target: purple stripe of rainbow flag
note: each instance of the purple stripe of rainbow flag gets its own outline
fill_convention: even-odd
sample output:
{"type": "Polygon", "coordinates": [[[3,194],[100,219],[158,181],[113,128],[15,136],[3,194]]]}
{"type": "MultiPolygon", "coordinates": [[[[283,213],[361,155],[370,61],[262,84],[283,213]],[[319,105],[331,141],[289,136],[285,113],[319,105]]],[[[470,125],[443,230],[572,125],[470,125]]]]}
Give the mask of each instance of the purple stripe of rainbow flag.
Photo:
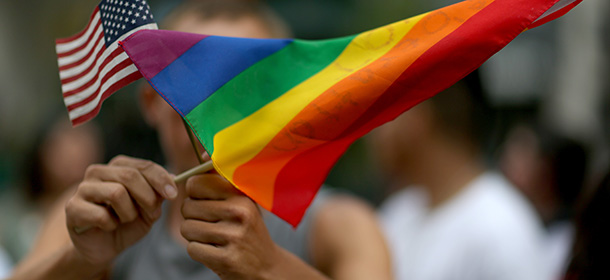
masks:
{"type": "Polygon", "coordinates": [[[146,79],[187,121],[212,158],[218,172],[258,203],[293,225],[297,225],[333,165],[351,143],[371,130],[448,87],[475,69],[526,29],[554,18],[577,4],[582,0],[470,0],[354,36],[320,41],[232,38],[191,34],[168,31],[140,31],[121,44],[146,79]],[[552,7],[559,13],[547,13],[552,7]]]}

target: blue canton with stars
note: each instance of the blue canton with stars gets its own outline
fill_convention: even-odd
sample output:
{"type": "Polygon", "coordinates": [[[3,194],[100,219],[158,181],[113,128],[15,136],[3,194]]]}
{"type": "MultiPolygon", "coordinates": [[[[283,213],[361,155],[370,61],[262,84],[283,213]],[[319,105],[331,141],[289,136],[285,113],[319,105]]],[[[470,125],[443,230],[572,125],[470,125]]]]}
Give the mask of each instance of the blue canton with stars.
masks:
{"type": "Polygon", "coordinates": [[[99,7],[100,14],[105,36],[105,41],[106,47],[108,47],[123,35],[134,29],[146,24],[155,23],[153,16],[148,5],[145,0],[102,0],[98,7],[99,7]]]}

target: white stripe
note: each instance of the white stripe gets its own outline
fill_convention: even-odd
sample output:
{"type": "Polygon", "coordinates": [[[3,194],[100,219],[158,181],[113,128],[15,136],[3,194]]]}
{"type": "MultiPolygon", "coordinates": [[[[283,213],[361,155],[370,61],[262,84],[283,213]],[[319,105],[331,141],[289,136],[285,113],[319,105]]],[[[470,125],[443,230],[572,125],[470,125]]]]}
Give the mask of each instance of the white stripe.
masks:
{"type": "Polygon", "coordinates": [[[99,66],[108,55],[119,46],[116,44],[111,45],[109,49],[103,49],[105,44],[102,40],[98,45],[95,50],[89,58],[81,64],[62,70],[59,72],[61,80],[75,76],[82,73],[90,66],[95,63],[98,68],[99,66]],[[100,51],[103,51],[102,55],[101,55],[96,62],[95,60],[100,51]]]}
{"type": "MultiPolygon", "coordinates": [[[[99,42],[97,46],[95,45],[96,41],[97,38],[102,34],[103,30],[102,26],[98,26],[100,27],[95,31],[95,34],[92,40],[90,40],[86,47],[75,53],[64,57],[58,58],[58,63],[60,67],[63,66],[73,63],[85,57],[94,47],[99,48],[100,43],[104,44],[104,38],[99,42]]],[[[59,51],[58,54],[60,54],[59,51]]]]}
{"type": "Polygon", "coordinates": [[[97,60],[93,61],[97,56],[93,56],[86,61],[86,63],[61,71],[60,72],[60,79],[64,80],[63,79],[75,76],[82,73],[89,67],[93,64],[95,64],[94,66],[88,73],[74,81],[68,83],[62,84],[62,89],[64,93],[77,88],[83,85],[93,78],[99,73],[101,65],[118,47],[118,44],[113,44],[109,49],[105,49],[97,60]],[[66,91],[64,88],[70,89],[66,91]]]}
{"type": "Polygon", "coordinates": [[[68,42],[62,43],[56,45],[56,49],[57,53],[63,53],[68,52],[86,43],[87,39],[92,32],[95,27],[100,20],[100,15],[99,11],[98,11],[93,18],[90,25],[86,32],[81,36],[73,40],[68,42]]]}
{"type": "Polygon", "coordinates": [[[579,0],[560,0],[553,6],[548,10],[540,17],[535,21],[534,22],[534,23],[543,19],[555,13],[569,5],[579,0]]]}
{"type": "MultiPolygon", "coordinates": [[[[129,59],[126,53],[123,52],[112,60],[110,63],[105,66],[99,74],[92,78],[96,79],[94,83],[87,88],[83,90],[76,94],[64,98],[67,106],[77,103],[87,98],[95,92],[99,88],[101,81],[105,75],[112,71],[119,64],[124,61],[129,59]]],[[[65,93],[78,88],[73,86],[71,87],[66,86],[62,86],[62,91],[65,93]]],[[[132,66],[133,64],[129,65],[132,66]]]]}
{"type": "MultiPolygon", "coordinates": [[[[95,55],[92,55],[88,60],[81,64],[72,68],[66,69],[60,72],[60,79],[64,79],[75,76],[81,73],[87,69],[93,62],[92,60],[95,59],[95,55]]],[[[127,33],[120,37],[117,41],[124,40],[128,36],[129,36],[135,32],[144,29],[157,29],[157,25],[154,23],[151,24],[143,25],[127,33]]],[[[100,57],[101,62],[97,62],[97,68],[106,56],[118,48],[118,44],[115,42],[108,47],[105,51],[105,53],[109,53],[107,55],[100,57]]],[[[96,49],[95,54],[96,54],[100,51],[96,49]]],[[[102,45],[105,43],[101,42],[99,43],[102,45]]]]}
{"type": "MultiPolygon", "coordinates": [[[[94,100],[84,105],[74,109],[69,112],[70,119],[73,120],[77,118],[87,114],[95,109],[100,102],[101,98],[105,91],[107,91],[109,87],[131,74],[138,71],[134,65],[130,65],[130,66],[118,72],[103,85],[102,86],[100,91],[94,100]]],[[[65,105],[68,106],[68,104],[65,105]]]]}

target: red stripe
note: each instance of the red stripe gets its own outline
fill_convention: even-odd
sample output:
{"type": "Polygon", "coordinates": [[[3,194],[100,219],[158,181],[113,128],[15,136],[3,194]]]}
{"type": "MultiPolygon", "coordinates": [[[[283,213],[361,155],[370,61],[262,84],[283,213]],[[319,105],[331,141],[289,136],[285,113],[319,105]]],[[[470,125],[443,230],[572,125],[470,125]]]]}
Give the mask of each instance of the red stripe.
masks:
{"type": "Polygon", "coordinates": [[[68,106],[68,110],[73,110],[73,109],[81,106],[88,103],[97,97],[98,94],[101,89],[102,85],[108,81],[113,75],[122,70],[126,68],[132,64],[130,60],[125,60],[118,64],[101,79],[100,84],[94,92],[86,98],[79,102],[68,106]]]}
{"type": "MultiPolygon", "coordinates": [[[[118,48],[106,57],[99,67],[96,68],[92,71],[97,71],[97,72],[91,80],[90,80],[85,84],[78,88],[64,93],[63,96],[66,97],[76,94],[82,91],[90,86],[98,79],[99,79],[100,71],[106,66],[116,57],[122,53],[123,53],[123,49],[118,48]]],[[[82,73],[77,76],[83,76],[87,74],[88,73],[82,73]]],[[[129,61],[130,64],[132,64],[131,60],[127,58],[125,61],[129,61]]],[[[63,81],[62,84],[64,84],[63,81]]]]}
{"type": "Polygon", "coordinates": [[[94,52],[95,50],[97,45],[102,39],[103,41],[104,33],[102,32],[96,42],[94,47],[88,52],[86,56],[77,61],[60,67],[60,71],[63,71],[72,68],[76,67],[82,64],[93,55],[95,55],[98,57],[106,50],[106,46],[104,45],[103,44],[96,54],[94,52]]]}
{"type": "Polygon", "coordinates": [[[273,212],[292,222],[299,222],[303,209],[299,209],[295,206],[306,207],[310,202],[308,194],[311,189],[319,187],[336,161],[353,142],[374,128],[395,118],[403,112],[450,86],[471,72],[518,35],[554,3],[544,0],[522,0],[516,1],[496,0],[426,52],[400,76],[364,114],[336,138],[299,154],[289,161],[277,176],[274,200],[273,212]],[[533,13],[531,9],[537,6],[543,7],[533,13]],[[297,188],[300,192],[298,197],[292,195],[297,188]],[[504,17],[511,20],[498,21],[497,17],[504,17]]]}
{"type": "MultiPolygon", "coordinates": [[[[99,112],[101,108],[103,101],[107,99],[108,97],[121,88],[141,78],[141,73],[137,71],[133,73],[118,81],[110,87],[105,91],[100,99],[100,101],[94,109],[90,112],[84,115],[74,119],[72,121],[73,126],[76,126],[89,120],[96,116],[99,112]]],[[[67,110],[70,111],[70,109],[67,110]]]]}
{"type": "Polygon", "coordinates": [[[68,43],[77,39],[84,35],[90,26],[97,12],[98,13],[99,12],[99,8],[100,7],[96,6],[92,14],[86,27],[80,32],[72,36],[65,38],[56,39],[56,44],[61,44],[68,43]]]}
{"type": "MultiPolygon", "coordinates": [[[[58,58],[66,57],[71,55],[85,48],[89,42],[93,39],[94,34],[95,35],[97,28],[101,25],[101,21],[98,21],[94,29],[85,42],[85,43],[74,49],[66,52],[62,52],[57,54],[58,58]]],[[[100,37],[103,37],[104,32],[102,30],[102,36],[100,37]]],[[[99,43],[99,39],[96,40],[96,45],[98,41],[99,43]]]]}
{"type": "Polygon", "coordinates": [[[549,15],[543,19],[540,20],[536,22],[529,27],[529,29],[532,29],[547,23],[560,17],[564,15],[580,3],[582,2],[582,0],[578,0],[557,11],[554,13],[549,15]]]}

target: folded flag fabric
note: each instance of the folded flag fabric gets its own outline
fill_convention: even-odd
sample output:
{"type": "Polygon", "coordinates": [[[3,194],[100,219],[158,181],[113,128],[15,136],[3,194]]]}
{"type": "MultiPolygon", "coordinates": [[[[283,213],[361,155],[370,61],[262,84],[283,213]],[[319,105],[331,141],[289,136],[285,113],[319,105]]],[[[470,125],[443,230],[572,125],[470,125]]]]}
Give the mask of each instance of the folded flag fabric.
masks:
{"type": "Polygon", "coordinates": [[[158,30],[139,31],[120,43],[146,79],[189,124],[212,158],[218,172],[258,203],[293,225],[297,225],[333,165],[351,143],[374,128],[393,119],[409,108],[447,88],[475,69],[526,29],[539,25],[559,16],[578,4],[581,0],[470,0],[357,35],[336,39],[316,41],[285,39],[254,39],[219,37],[158,30]]]}
{"type": "Polygon", "coordinates": [[[56,49],[64,102],[68,110],[70,119],[75,126],[94,117],[99,112],[102,102],[115,91],[142,77],[130,59],[118,45],[118,41],[123,39],[135,32],[144,29],[158,29],[146,0],[102,0],[95,9],[86,28],[78,34],[68,38],[56,40],[56,49]]]}

